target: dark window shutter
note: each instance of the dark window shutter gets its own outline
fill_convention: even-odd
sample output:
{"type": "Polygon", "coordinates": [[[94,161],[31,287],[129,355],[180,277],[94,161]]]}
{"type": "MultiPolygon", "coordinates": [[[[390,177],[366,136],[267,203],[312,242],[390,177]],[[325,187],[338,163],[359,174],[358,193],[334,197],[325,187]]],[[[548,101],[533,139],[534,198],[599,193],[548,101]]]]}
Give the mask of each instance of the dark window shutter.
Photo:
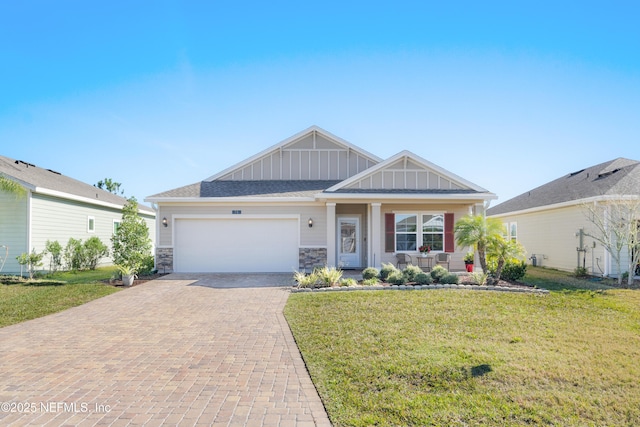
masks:
{"type": "Polygon", "coordinates": [[[454,233],[454,213],[444,213],[444,252],[454,252],[455,248],[454,233]]]}
{"type": "Polygon", "coordinates": [[[385,252],[395,252],[395,214],[391,213],[385,213],[385,252]]]}

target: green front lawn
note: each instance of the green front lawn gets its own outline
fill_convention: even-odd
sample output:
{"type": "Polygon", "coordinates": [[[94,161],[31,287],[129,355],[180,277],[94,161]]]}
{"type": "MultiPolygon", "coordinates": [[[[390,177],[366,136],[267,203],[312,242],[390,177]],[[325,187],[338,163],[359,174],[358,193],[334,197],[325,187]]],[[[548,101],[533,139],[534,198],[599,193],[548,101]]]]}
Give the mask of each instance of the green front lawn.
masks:
{"type": "Polygon", "coordinates": [[[2,327],[47,315],[73,307],[118,291],[118,289],[100,282],[111,277],[115,269],[110,267],[100,268],[94,271],[73,272],[64,272],[50,275],[43,279],[31,281],[18,281],[5,277],[0,280],[0,327],[2,327]]]}
{"type": "Polygon", "coordinates": [[[563,273],[550,273],[543,269],[532,269],[525,280],[562,290],[545,295],[453,290],[423,291],[377,291],[291,294],[284,312],[334,426],[398,425],[407,426],[597,425],[640,425],[640,292],[627,290],[601,290],[607,286],[598,283],[582,282],[587,291],[580,289],[580,283],[563,273]]]}

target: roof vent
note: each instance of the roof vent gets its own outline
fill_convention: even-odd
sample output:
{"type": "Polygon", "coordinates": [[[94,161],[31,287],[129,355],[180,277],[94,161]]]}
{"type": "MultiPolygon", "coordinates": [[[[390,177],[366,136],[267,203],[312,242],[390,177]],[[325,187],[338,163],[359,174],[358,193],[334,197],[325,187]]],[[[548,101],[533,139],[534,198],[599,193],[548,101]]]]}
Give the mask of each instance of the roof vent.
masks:
{"type": "Polygon", "coordinates": [[[584,171],[586,169],[582,169],[580,170],[569,174],[570,177],[577,175],[584,171]]]}
{"type": "Polygon", "coordinates": [[[46,169],[50,172],[58,175],[61,175],[61,173],[50,169],[46,169]]]}
{"type": "Polygon", "coordinates": [[[17,160],[16,159],[15,164],[23,164],[27,167],[36,167],[35,165],[21,160],[17,160]]]}
{"type": "Polygon", "coordinates": [[[617,168],[615,169],[598,174],[598,178],[603,178],[611,175],[619,171],[620,169],[621,168],[617,168]]]}

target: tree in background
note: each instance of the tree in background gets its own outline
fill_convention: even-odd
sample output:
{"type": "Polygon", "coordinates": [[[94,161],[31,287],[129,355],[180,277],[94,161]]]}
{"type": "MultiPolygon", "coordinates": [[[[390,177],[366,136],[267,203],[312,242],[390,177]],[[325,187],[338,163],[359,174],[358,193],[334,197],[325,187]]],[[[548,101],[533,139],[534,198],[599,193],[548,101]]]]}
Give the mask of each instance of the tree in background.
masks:
{"type": "Polygon", "coordinates": [[[613,197],[603,202],[583,203],[583,211],[587,219],[593,226],[593,230],[585,230],[585,234],[601,244],[605,248],[616,263],[618,274],[618,284],[622,285],[623,278],[622,261],[625,254],[627,259],[628,285],[633,284],[635,270],[640,260],[639,224],[640,220],[640,197],[634,195],[613,197]]]}
{"type": "Polygon", "coordinates": [[[116,182],[109,178],[105,178],[104,180],[100,180],[95,186],[96,187],[107,191],[120,196],[124,195],[124,191],[121,188],[121,183],[116,182]]]}

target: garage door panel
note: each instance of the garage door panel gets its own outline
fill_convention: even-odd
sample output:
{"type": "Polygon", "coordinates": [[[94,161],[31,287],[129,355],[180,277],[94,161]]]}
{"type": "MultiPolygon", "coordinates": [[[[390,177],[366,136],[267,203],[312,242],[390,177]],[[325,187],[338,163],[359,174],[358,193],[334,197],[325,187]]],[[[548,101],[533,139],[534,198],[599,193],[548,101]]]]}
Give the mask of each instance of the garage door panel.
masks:
{"type": "Polygon", "coordinates": [[[179,272],[290,272],[298,268],[298,221],[294,219],[176,219],[175,242],[174,250],[175,270],[179,272]]]}

